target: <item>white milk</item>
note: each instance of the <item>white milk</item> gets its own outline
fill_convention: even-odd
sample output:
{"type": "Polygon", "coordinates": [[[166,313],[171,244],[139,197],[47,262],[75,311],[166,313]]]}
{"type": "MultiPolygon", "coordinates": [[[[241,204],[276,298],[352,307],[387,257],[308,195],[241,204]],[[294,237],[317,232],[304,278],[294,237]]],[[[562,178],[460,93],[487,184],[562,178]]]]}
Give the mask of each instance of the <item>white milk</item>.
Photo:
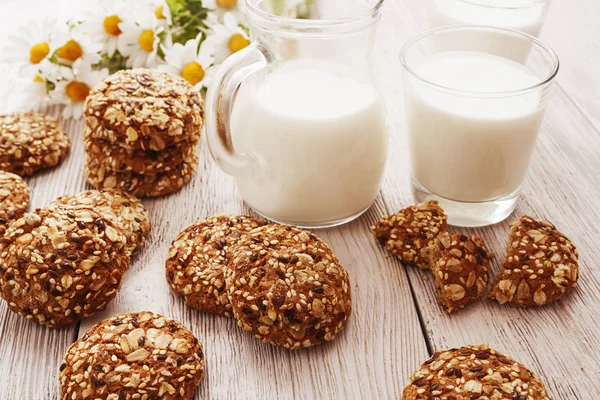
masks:
{"type": "MultiPolygon", "coordinates": [[[[484,25],[521,31],[536,37],[540,34],[548,5],[544,2],[528,6],[507,8],[495,7],[487,7],[481,4],[496,5],[501,4],[514,5],[520,2],[494,0],[482,1],[478,4],[463,0],[435,0],[429,15],[431,27],[438,27],[456,25],[484,25]]],[[[486,52],[510,58],[519,61],[525,61],[532,45],[525,40],[508,35],[489,32],[472,32],[466,31],[458,34],[445,44],[448,50],[452,50],[452,42],[461,44],[463,49],[486,52]]],[[[528,4],[524,1],[520,3],[528,4]]]]}
{"type": "Polygon", "coordinates": [[[317,60],[287,61],[258,78],[244,82],[237,96],[231,118],[231,134],[235,152],[245,153],[257,163],[249,177],[237,177],[237,183],[242,196],[256,211],[273,219],[301,224],[316,224],[335,221],[351,217],[367,209],[378,193],[386,161],[388,139],[384,107],[378,94],[369,84],[361,83],[348,74],[343,66],[317,60]]]}
{"type": "MultiPolygon", "coordinates": [[[[461,96],[428,86],[410,76],[407,82],[408,99],[406,99],[409,145],[413,178],[422,186],[437,195],[452,200],[467,202],[478,202],[494,200],[510,194],[518,189],[524,180],[543,116],[539,90],[508,97],[461,96]]],[[[532,86],[539,82],[535,75],[522,65],[513,61],[487,54],[467,52],[451,52],[436,54],[427,58],[415,67],[416,74],[428,81],[443,86],[466,91],[492,92],[516,90],[532,86]]]]}

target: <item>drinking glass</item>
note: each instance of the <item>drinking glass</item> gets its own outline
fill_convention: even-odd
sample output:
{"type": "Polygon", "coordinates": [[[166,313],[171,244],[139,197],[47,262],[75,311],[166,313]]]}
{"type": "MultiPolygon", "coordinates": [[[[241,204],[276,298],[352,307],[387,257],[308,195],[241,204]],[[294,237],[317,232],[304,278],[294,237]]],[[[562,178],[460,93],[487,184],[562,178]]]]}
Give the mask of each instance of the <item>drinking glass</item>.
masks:
{"type": "Polygon", "coordinates": [[[244,201],[258,213],[274,221],[310,228],[339,225],[355,218],[368,209],[378,194],[386,162],[388,141],[386,109],[374,82],[372,49],[383,0],[330,0],[313,2],[307,19],[297,19],[276,15],[271,0],[246,0],[252,40],[251,45],[227,59],[216,74],[207,95],[206,121],[208,141],[213,158],[223,171],[233,176],[244,201]]]}
{"type": "MultiPolygon", "coordinates": [[[[551,0],[432,0],[429,12],[429,22],[431,28],[435,28],[456,25],[484,25],[520,31],[538,37],[542,28],[551,0]]],[[[527,56],[531,48],[529,43],[515,40],[511,37],[497,35],[492,32],[471,36],[466,31],[461,40],[476,42],[482,50],[492,51],[522,62],[527,56]]]]}
{"type": "Polygon", "coordinates": [[[477,26],[462,26],[435,29],[409,41],[402,50],[401,59],[404,70],[406,118],[413,191],[414,197],[419,201],[438,200],[449,216],[449,224],[461,226],[483,226],[504,220],[514,210],[530,161],[552,85],[559,68],[559,61],[554,51],[533,36],[520,32],[497,28],[477,26]],[[466,34],[472,36],[493,34],[498,37],[504,36],[531,46],[531,53],[525,61],[519,62],[491,51],[487,52],[471,41],[459,41],[466,34]],[[449,45],[440,48],[440,40],[449,45]]]}

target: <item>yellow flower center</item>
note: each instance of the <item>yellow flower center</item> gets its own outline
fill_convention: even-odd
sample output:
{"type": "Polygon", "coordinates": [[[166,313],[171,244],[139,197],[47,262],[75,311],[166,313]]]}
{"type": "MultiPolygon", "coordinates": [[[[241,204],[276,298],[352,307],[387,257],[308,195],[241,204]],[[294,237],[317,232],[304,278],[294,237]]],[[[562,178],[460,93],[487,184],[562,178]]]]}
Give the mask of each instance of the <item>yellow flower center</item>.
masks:
{"type": "Polygon", "coordinates": [[[152,51],[154,47],[154,31],[150,29],[146,30],[144,30],[141,34],[139,38],[139,43],[142,49],[147,52],[152,52],[152,51]]]}
{"type": "Polygon", "coordinates": [[[237,4],[237,0],[217,0],[216,3],[218,7],[226,9],[231,9],[235,8],[237,4]]]}
{"type": "Polygon", "coordinates": [[[60,58],[68,60],[73,62],[79,58],[83,55],[83,51],[80,45],[77,41],[71,39],[64,45],[58,49],[58,55],[60,58]]]}
{"type": "Polygon", "coordinates": [[[205,72],[203,68],[198,62],[193,62],[186,65],[182,70],[182,77],[188,81],[191,85],[195,85],[203,80],[205,76],[205,72]]]}
{"type": "Polygon", "coordinates": [[[72,81],[67,85],[65,90],[68,97],[72,100],[77,102],[84,101],[88,95],[91,89],[88,85],[83,82],[77,81],[72,81]]]}
{"type": "Polygon", "coordinates": [[[228,46],[231,52],[235,53],[243,49],[249,45],[250,41],[243,37],[243,35],[236,33],[236,34],[232,35],[229,41],[228,46]]]}
{"type": "Polygon", "coordinates": [[[163,6],[161,5],[155,9],[155,15],[157,19],[166,19],[166,18],[163,12],[163,6]]]}
{"type": "Polygon", "coordinates": [[[41,83],[45,82],[43,78],[39,75],[36,75],[33,79],[33,81],[37,83],[41,83]]]}
{"type": "Polygon", "coordinates": [[[31,47],[30,52],[30,62],[34,64],[38,64],[39,63],[49,54],[50,50],[49,44],[45,42],[34,45],[34,46],[31,47]]]}
{"type": "Polygon", "coordinates": [[[123,21],[116,15],[113,15],[106,17],[103,22],[103,25],[105,30],[109,35],[116,36],[120,35],[122,33],[118,25],[118,24],[123,21]]]}

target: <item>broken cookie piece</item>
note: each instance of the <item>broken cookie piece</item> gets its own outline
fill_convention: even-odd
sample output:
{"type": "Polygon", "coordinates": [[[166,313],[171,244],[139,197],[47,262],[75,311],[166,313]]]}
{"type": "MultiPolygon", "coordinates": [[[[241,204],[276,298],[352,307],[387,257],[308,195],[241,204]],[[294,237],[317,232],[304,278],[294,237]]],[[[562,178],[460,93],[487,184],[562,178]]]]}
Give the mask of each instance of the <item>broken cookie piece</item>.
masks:
{"type": "Polygon", "coordinates": [[[438,237],[436,241],[427,251],[430,260],[429,264],[432,270],[439,304],[443,307],[446,312],[450,313],[463,308],[483,296],[486,289],[489,277],[489,261],[492,257],[485,247],[483,239],[477,236],[468,237],[463,235],[444,232],[438,237]]]}
{"type": "Polygon", "coordinates": [[[568,291],[576,287],[579,272],[578,265],[578,252],[573,243],[552,224],[544,220],[539,221],[529,216],[523,216],[512,225],[509,237],[508,254],[503,263],[503,269],[500,275],[496,277],[493,289],[489,297],[497,300],[501,304],[507,303],[512,305],[529,307],[540,306],[553,302],[561,297],[568,291]]]}
{"type": "Polygon", "coordinates": [[[430,201],[403,209],[392,215],[384,217],[371,227],[372,233],[379,243],[405,263],[417,266],[424,269],[429,268],[426,250],[435,240],[441,232],[445,232],[447,225],[447,217],[442,208],[440,208],[437,201],[430,201]]]}

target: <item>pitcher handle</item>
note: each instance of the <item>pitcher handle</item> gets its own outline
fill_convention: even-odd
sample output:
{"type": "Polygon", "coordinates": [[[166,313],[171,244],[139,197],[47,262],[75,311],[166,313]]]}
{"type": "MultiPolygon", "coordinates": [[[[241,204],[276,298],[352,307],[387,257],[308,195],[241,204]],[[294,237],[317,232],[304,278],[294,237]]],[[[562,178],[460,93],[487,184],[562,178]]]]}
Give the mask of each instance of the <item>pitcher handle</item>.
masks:
{"type": "Polygon", "coordinates": [[[248,155],[236,153],[233,147],[230,128],[230,120],[235,94],[240,85],[247,77],[264,68],[273,62],[273,55],[263,44],[256,42],[226,59],[218,70],[211,84],[206,97],[206,127],[209,149],[214,160],[225,173],[234,176],[251,173],[253,166],[248,155]]]}

